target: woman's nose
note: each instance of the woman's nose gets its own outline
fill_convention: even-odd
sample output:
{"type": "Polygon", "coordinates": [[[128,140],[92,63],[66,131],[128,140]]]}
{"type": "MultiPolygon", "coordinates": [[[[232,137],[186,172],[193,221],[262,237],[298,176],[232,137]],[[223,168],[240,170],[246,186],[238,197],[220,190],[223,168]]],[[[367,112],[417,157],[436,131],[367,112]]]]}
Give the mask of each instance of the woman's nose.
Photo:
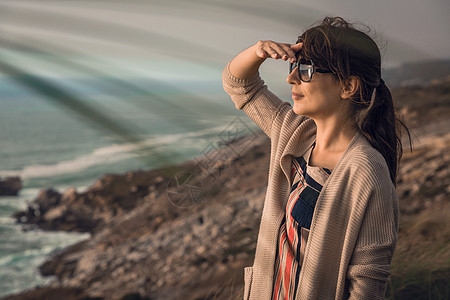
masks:
{"type": "Polygon", "coordinates": [[[297,68],[299,67],[297,67],[292,70],[292,71],[287,77],[286,79],[287,83],[292,85],[295,84],[300,84],[301,81],[298,76],[298,73],[297,68]]]}

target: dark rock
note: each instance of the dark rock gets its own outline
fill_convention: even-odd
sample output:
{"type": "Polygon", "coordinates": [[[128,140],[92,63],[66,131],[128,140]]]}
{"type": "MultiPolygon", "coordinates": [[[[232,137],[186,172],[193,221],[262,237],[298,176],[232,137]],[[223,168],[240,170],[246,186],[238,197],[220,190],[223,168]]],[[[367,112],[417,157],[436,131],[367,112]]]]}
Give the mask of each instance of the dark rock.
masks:
{"type": "Polygon", "coordinates": [[[150,300],[152,299],[148,297],[144,297],[142,296],[138,293],[131,293],[126,295],[120,300],[150,300]]]}
{"type": "Polygon", "coordinates": [[[27,210],[13,214],[19,223],[28,224],[39,224],[43,223],[43,215],[49,210],[53,207],[55,207],[60,203],[61,194],[56,191],[52,189],[46,190],[41,190],[36,198],[33,202],[29,204],[27,210]]]}
{"type": "Polygon", "coordinates": [[[19,212],[14,215],[18,223],[34,225],[45,230],[56,230],[86,232],[94,233],[102,229],[104,225],[109,223],[113,218],[124,215],[139,205],[148,194],[161,192],[164,188],[164,177],[156,170],[142,171],[129,172],[126,174],[106,174],[99,179],[89,188],[84,193],[79,193],[73,187],[66,190],[62,194],[52,189],[42,190],[34,201],[29,204],[27,210],[19,212]]]}
{"type": "Polygon", "coordinates": [[[0,196],[17,196],[19,191],[22,187],[22,182],[20,178],[21,177],[7,177],[3,180],[0,180],[0,196]]]}
{"type": "Polygon", "coordinates": [[[78,288],[60,288],[42,287],[16,295],[13,295],[2,298],[2,300],[35,300],[39,299],[52,300],[91,300],[96,299],[101,300],[104,298],[90,298],[82,289],[78,288]]]}

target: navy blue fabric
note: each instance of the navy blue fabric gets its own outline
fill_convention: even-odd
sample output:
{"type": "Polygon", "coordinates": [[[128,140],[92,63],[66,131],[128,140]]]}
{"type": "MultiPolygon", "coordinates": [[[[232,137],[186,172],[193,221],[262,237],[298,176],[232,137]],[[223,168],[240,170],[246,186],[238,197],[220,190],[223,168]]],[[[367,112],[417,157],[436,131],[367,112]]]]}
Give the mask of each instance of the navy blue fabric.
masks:
{"type": "MultiPolygon", "coordinates": [[[[306,186],[303,190],[298,197],[298,199],[295,203],[291,213],[292,218],[294,218],[298,224],[300,231],[300,227],[303,227],[307,229],[310,229],[311,224],[317,199],[319,195],[322,188],[322,185],[315,181],[307,172],[307,163],[303,156],[294,158],[300,166],[300,170],[299,171],[297,165],[294,164],[295,172],[302,174],[304,179],[304,182],[301,180],[292,185],[291,192],[295,191],[298,187],[299,183],[306,186]]],[[[329,175],[331,174],[331,170],[324,168],[320,168],[323,170],[329,175]]]]}
{"type": "Polygon", "coordinates": [[[299,196],[299,198],[295,204],[291,212],[291,216],[295,219],[298,224],[299,228],[303,227],[307,229],[310,229],[312,219],[315,207],[316,202],[319,194],[316,190],[308,186],[306,186],[299,196]]]}

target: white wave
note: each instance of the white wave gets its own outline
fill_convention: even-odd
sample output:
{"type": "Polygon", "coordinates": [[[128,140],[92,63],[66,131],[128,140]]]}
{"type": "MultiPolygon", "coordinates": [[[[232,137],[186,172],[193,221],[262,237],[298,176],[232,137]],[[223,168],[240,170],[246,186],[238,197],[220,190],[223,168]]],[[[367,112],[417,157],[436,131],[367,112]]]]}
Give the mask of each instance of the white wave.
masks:
{"type": "Polygon", "coordinates": [[[116,144],[96,149],[90,153],[73,158],[75,159],[61,161],[55,164],[47,165],[40,164],[27,166],[20,170],[0,170],[0,177],[19,176],[23,179],[51,177],[71,173],[75,173],[80,172],[97,165],[110,164],[118,162],[122,160],[140,156],[137,151],[144,150],[158,153],[158,147],[168,147],[174,150],[201,144],[196,140],[203,136],[224,130],[224,126],[205,129],[193,132],[182,133],[151,137],[139,143],[133,144],[116,144]]]}
{"type": "Polygon", "coordinates": [[[10,225],[15,223],[15,219],[14,219],[10,217],[0,217],[0,225],[10,225]]]}
{"type": "Polygon", "coordinates": [[[49,177],[82,171],[90,167],[100,164],[112,163],[132,156],[132,154],[123,152],[128,150],[126,148],[119,145],[113,145],[115,146],[106,147],[98,149],[89,154],[80,156],[72,160],[62,161],[52,165],[33,165],[24,167],[21,171],[0,171],[0,176],[19,176],[24,179],[45,177],[49,177]]]}

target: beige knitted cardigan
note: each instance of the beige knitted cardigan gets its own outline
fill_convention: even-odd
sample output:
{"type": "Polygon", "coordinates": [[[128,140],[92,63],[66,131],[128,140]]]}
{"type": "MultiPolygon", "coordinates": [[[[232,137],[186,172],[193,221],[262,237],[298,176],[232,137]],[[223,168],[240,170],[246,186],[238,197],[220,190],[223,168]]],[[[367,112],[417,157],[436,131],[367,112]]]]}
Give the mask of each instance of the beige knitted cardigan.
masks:
{"type": "MultiPolygon", "coordinates": [[[[357,133],[335,167],[323,188],[317,201],[300,275],[296,299],[383,299],[389,276],[391,260],[397,239],[398,227],[398,204],[396,191],[391,181],[387,165],[382,155],[370,145],[362,134],[357,133]]],[[[244,268],[244,299],[262,300],[271,299],[274,273],[274,266],[279,228],[283,217],[290,187],[290,170],[292,158],[304,154],[315,140],[316,127],[313,120],[295,114],[290,103],[281,100],[268,90],[258,73],[251,79],[239,79],[230,74],[228,64],[223,73],[223,83],[225,91],[230,95],[237,109],[241,109],[271,138],[271,150],[268,183],[261,220],[253,266],[244,268]]]]}

